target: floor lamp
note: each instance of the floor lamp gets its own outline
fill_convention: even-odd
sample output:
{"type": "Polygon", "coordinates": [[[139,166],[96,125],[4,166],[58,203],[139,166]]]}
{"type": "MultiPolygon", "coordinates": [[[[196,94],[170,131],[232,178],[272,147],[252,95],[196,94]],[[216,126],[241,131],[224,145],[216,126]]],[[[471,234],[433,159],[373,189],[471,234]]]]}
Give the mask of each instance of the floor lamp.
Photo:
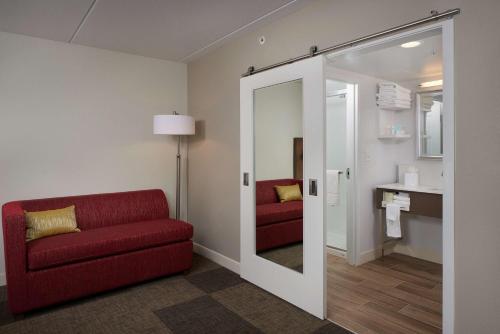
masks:
{"type": "Polygon", "coordinates": [[[181,115],[174,111],[172,115],[154,115],[154,134],[177,135],[177,168],[176,191],[176,212],[175,216],[178,220],[180,217],[180,208],[181,174],[181,154],[180,152],[181,136],[190,135],[195,135],[195,122],[193,118],[185,115],[181,115]]]}

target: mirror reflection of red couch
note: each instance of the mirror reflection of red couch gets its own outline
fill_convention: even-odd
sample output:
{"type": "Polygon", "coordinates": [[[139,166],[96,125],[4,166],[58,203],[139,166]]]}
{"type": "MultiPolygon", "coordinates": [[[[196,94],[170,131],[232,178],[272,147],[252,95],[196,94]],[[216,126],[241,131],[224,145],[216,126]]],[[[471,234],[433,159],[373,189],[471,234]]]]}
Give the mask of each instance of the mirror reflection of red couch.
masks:
{"type": "Polygon", "coordinates": [[[290,179],[278,179],[272,180],[256,181],[256,250],[258,252],[303,241],[303,201],[292,201],[281,203],[275,190],[274,186],[282,186],[299,184],[302,192],[302,180],[290,179]]]}

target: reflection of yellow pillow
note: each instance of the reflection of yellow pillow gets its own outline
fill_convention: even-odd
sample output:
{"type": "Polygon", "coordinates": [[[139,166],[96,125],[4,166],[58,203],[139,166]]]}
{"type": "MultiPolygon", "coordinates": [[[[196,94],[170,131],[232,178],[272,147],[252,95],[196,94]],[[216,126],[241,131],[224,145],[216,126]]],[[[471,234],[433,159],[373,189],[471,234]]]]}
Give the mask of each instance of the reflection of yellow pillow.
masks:
{"type": "Polygon", "coordinates": [[[298,184],[294,184],[296,185],[282,186],[274,186],[278,195],[280,202],[294,201],[303,199],[302,196],[300,188],[298,184]]]}
{"type": "Polygon", "coordinates": [[[25,211],[26,222],[27,226],[26,235],[26,241],[30,241],[36,239],[48,236],[73,232],[81,232],[77,227],[75,212],[75,206],[73,205],[66,208],[53,210],[30,212],[25,211]]]}

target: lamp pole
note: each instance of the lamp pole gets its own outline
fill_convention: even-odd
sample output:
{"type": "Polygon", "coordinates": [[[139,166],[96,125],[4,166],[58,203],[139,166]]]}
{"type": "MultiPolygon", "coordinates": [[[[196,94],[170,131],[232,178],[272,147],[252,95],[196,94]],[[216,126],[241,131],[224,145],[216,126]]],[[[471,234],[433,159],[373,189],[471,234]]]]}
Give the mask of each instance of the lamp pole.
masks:
{"type": "MultiPolygon", "coordinates": [[[[175,216],[178,221],[180,218],[180,202],[181,180],[181,155],[180,151],[181,141],[181,136],[179,135],[177,136],[178,142],[177,142],[176,169],[177,176],[176,179],[176,214],[175,216]]],[[[178,115],[178,114],[175,110],[173,113],[174,115],[178,115]]]]}
{"type": "Polygon", "coordinates": [[[181,168],[181,136],[191,135],[195,135],[195,121],[192,117],[185,115],[181,115],[174,111],[169,115],[155,115],[153,121],[153,134],[164,134],[177,136],[176,174],[176,206],[175,218],[180,220],[181,208],[181,179],[182,175],[181,168]]]}

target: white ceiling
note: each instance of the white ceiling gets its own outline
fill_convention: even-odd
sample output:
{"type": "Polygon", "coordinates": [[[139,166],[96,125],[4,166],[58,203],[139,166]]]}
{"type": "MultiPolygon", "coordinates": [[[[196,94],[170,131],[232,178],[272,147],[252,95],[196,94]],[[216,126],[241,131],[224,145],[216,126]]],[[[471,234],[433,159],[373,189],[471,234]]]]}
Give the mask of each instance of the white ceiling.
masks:
{"type": "Polygon", "coordinates": [[[0,0],[0,31],[10,32],[65,42],[70,42],[83,45],[175,61],[188,61],[211,48],[217,47],[234,35],[257,25],[285,15],[302,7],[308,0],[42,0],[0,0]]]}
{"type": "Polygon", "coordinates": [[[350,52],[338,57],[331,58],[329,63],[335,67],[391,81],[396,81],[398,82],[440,77],[442,74],[442,39],[439,31],[415,36],[402,40],[395,41],[388,46],[369,48],[356,52],[350,52]],[[415,40],[422,42],[420,46],[412,48],[402,48],[400,44],[415,40]]]}

